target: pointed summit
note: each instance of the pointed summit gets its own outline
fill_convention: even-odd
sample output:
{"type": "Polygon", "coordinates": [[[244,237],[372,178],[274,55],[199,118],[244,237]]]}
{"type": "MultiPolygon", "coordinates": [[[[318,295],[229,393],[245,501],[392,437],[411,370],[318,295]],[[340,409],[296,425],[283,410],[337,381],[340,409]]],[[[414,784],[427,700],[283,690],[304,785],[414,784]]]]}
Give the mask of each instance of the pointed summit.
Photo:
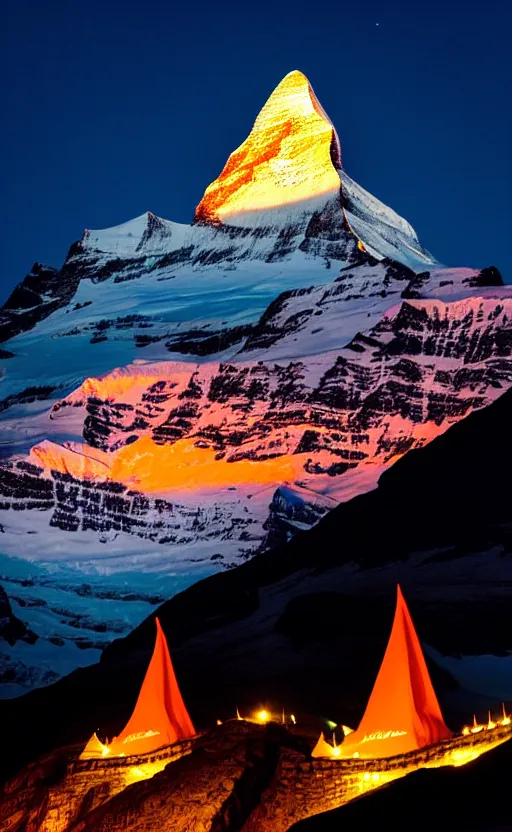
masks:
{"type": "Polygon", "coordinates": [[[267,258],[267,262],[290,255],[296,250],[336,259],[347,264],[359,261],[362,252],[378,259],[389,257],[414,268],[437,262],[422,246],[409,223],[358,185],[342,168],[340,144],[334,127],[318,100],[306,76],[297,69],[286,75],[275,89],[260,112],[248,137],[230,156],[222,172],[207,188],[195,214],[195,224],[238,226],[255,229],[263,236],[271,229],[280,236],[276,249],[267,258]]]}
{"type": "Polygon", "coordinates": [[[161,218],[147,210],[144,214],[114,227],[96,230],[86,229],[81,240],[81,247],[82,251],[107,254],[122,257],[128,257],[147,254],[154,254],[168,251],[172,240],[179,244],[184,234],[185,226],[161,218]]]}
{"type": "Polygon", "coordinates": [[[296,70],[287,75],[275,89],[260,112],[248,137],[230,156],[221,174],[207,189],[196,211],[196,221],[209,222],[225,221],[232,224],[238,215],[281,207],[326,195],[340,193],[340,180],[336,169],[340,167],[339,144],[332,124],[317,99],[305,75],[296,70]]]}
{"type": "Polygon", "coordinates": [[[430,678],[419,640],[401,590],[398,585],[395,616],[390,637],[382,663],[363,717],[357,730],[349,734],[342,746],[342,756],[352,756],[355,752],[361,757],[385,757],[408,752],[449,738],[451,733],[445,724],[430,678]]]}

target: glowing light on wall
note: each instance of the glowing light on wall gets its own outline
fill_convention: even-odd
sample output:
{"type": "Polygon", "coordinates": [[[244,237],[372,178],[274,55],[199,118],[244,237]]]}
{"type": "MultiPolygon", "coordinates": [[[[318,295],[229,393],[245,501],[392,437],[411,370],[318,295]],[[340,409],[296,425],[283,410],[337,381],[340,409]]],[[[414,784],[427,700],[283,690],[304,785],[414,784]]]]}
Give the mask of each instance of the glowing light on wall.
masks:
{"type": "Polygon", "coordinates": [[[169,761],[168,759],[162,759],[152,762],[139,764],[139,765],[127,767],[125,777],[125,787],[130,785],[133,783],[150,778],[164,769],[168,765],[169,761]]]}

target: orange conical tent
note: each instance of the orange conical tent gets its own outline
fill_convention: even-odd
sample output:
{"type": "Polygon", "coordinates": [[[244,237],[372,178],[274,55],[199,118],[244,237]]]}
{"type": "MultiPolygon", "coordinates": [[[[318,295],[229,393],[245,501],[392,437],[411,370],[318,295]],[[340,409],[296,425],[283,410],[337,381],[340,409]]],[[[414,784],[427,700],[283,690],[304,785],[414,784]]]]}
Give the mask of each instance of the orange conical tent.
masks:
{"type": "Polygon", "coordinates": [[[108,755],[109,751],[108,746],[102,743],[95,732],[91,737],[80,755],[80,759],[85,759],[96,758],[108,755]]]}
{"type": "Polygon", "coordinates": [[[325,740],[324,733],[322,732],[311,754],[312,757],[331,757],[340,756],[340,750],[339,746],[335,747],[331,745],[325,740]]]}
{"type": "Polygon", "coordinates": [[[341,747],[342,756],[385,757],[408,752],[449,738],[451,733],[445,724],[430,678],[419,640],[399,585],[398,585],[396,610],[391,634],[381,666],[364,714],[358,729],[347,736],[341,747]]]}
{"type": "Polygon", "coordinates": [[[194,735],[195,730],[182,699],[174,672],[166,640],[158,618],[155,618],[157,631],[155,646],[133,713],[123,731],[106,746],[102,746],[92,738],[82,753],[81,758],[95,756],[124,756],[144,754],[194,735]]]}

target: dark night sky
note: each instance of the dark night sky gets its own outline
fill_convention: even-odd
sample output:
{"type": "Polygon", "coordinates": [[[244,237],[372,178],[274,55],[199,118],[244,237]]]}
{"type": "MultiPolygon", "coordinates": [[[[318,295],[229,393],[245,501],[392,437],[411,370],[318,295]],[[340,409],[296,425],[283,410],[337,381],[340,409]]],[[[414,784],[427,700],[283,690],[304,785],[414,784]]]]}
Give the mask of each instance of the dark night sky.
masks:
{"type": "Polygon", "coordinates": [[[4,127],[0,139],[7,180],[7,197],[3,199],[0,299],[24,276],[35,260],[60,266],[71,242],[80,237],[84,228],[110,227],[148,210],[166,218],[187,222],[208,183],[218,174],[230,152],[245,138],[260,107],[283,76],[294,68],[304,71],[337,128],[341,140],[345,168],[353,178],[408,219],[418,231],[421,241],[443,262],[454,265],[498,265],[507,281],[512,281],[511,225],[511,3],[506,0],[405,0],[341,2],[337,0],[237,0],[139,1],[95,0],[5,0],[2,54],[7,78],[4,127]]]}

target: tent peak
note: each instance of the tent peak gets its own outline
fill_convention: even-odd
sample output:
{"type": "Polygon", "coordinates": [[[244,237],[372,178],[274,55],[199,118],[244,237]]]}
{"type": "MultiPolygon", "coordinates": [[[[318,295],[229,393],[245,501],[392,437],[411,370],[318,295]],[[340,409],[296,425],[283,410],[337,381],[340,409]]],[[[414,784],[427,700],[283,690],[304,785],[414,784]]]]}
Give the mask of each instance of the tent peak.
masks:
{"type": "MultiPolygon", "coordinates": [[[[155,617],[156,633],[153,652],[132,714],[121,733],[109,743],[107,753],[113,756],[127,756],[143,754],[188,738],[196,733],[182,698],[174,671],[165,636],[158,617],[155,617]]],[[[87,747],[90,756],[104,756],[103,747],[92,737],[87,747]]]]}
{"type": "Polygon", "coordinates": [[[391,632],[383,659],[363,717],[357,730],[346,738],[342,747],[351,757],[355,749],[364,757],[384,757],[405,753],[449,738],[451,733],[444,722],[417,634],[399,584],[397,584],[397,597],[395,613],[391,632]]]}

